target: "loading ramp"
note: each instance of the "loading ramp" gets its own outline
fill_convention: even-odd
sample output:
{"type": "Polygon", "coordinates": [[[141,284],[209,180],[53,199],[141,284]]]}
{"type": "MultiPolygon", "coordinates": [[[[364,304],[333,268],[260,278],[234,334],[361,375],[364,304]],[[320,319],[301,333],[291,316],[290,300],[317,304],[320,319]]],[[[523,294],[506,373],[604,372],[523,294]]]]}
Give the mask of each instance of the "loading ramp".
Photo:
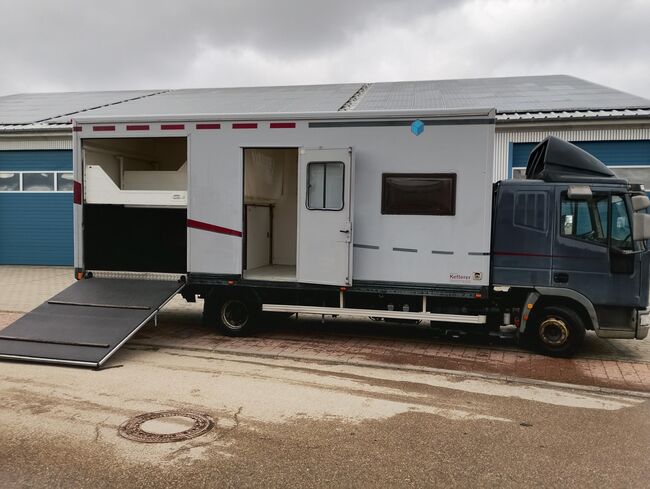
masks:
{"type": "Polygon", "coordinates": [[[7,359],[99,368],[141,328],[157,314],[160,309],[184,287],[184,281],[111,278],[89,278],[77,282],[0,331],[0,359],[7,359]]]}

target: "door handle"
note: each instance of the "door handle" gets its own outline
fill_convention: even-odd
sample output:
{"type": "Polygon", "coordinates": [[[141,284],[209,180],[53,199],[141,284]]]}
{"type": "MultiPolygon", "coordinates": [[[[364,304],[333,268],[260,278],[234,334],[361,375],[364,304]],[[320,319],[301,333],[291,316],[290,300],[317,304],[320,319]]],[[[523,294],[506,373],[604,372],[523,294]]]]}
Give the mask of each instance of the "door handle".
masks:
{"type": "Polygon", "coordinates": [[[346,229],[341,229],[343,230],[338,230],[342,233],[349,234],[350,232],[350,230],[346,229]]]}
{"type": "Polygon", "coordinates": [[[566,273],[555,273],[553,277],[554,281],[554,282],[561,283],[568,283],[569,279],[569,275],[566,273]]]}

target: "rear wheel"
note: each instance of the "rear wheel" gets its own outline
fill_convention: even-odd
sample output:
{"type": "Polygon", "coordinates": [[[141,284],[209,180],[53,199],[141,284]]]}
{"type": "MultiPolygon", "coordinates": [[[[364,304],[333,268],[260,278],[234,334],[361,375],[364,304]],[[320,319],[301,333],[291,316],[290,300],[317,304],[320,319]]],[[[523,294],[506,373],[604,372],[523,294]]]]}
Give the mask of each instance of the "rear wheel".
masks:
{"type": "Polygon", "coordinates": [[[573,355],[583,342],[585,334],[585,325],[579,314],[565,306],[547,306],[535,315],[529,330],[527,328],[527,334],[538,351],[544,354],[557,357],[569,357],[573,355]]]}
{"type": "Polygon", "coordinates": [[[253,300],[245,296],[231,295],[219,297],[215,292],[207,301],[204,316],[205,320],[210,324],[215,324],[218,330],[223,334],[227,336],[244,336],[249,334],[253,329],[256,321],[259,315],[259,305],[253,300]]]}

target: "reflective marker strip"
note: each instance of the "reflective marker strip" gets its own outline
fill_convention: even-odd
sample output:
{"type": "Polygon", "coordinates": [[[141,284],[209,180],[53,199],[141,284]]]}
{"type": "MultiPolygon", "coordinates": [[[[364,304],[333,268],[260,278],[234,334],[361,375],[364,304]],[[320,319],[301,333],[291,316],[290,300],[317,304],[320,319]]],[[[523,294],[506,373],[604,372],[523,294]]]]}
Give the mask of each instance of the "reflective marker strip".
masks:
{"type": "Polygon", "coordinates": [[[235,230],[202,222],[191,219],[187,219],[187,227],[213,232],[221,234],[229,235],[238,237],[242,237],[242,232],[235,230]]]}
{"type": "Polygon", "coordinates": [[[113,125],[106,125],[102,126],[93,126],[93,130],[94,132],[98,132],[115,131],[115,126],[113,125]]]}
{"type": "Polygon", "coordinates": [[[74,181],[73,182],[73,200],[74,204],[81,204],[82,202],[82,186],[80,182],[74,181]]]}
{"type": "Polygon", "coordinates": [[[74,126],[73,128],[73,132],[81,132],[82,130],[82,126],[74,126]]]}
{"type": "Polygon", "coordinates": [[[162,124],[161,126],[161,130],[183,130],[185,129],[185,125],[183,124],[162,124]]]}
{"type": "Polygon", "coordinates": [[[126,128],[127,131],[140,131],[149,130],[151,126],[147,125],[127,125],[126,128]]]}
{"type": "Polygon", "coordinates": [[[200,123],[195,125],[197,130],[214,129],[220,129],[221,125],[218,123],[200,123]]]}
{"type": "Polygon", "coordinates": [[[233,129],[255,129],[258,127],[257,123],[233,123],[232,126],[233,129]]]}
{"type": "Polygon", "coordinates": [[[273,122],[271,123],[270,124],[270,128],[295,128],[297,123],[293,122],[273,122]]]}

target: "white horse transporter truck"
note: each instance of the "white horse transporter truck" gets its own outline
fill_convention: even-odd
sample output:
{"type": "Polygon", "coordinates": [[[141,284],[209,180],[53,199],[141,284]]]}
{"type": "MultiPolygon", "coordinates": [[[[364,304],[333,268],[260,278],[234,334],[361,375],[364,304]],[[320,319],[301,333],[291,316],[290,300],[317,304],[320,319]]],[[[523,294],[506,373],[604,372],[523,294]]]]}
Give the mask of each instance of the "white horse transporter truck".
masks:
{"type": "Polygon", "coordinates": [[[571,144],[550,137],[533,152],[526,180],[493,183],[494,110],[473,110],[221,115],[79,117],[74,123],[74,198],[75,268],[77,282],[0,333],[0,356],[5,358],[99,367],[178,292],[187,300],[204,299],[204,318],[226,335],[244,335],[267,313],[337,315],[429,322],[433,325],[496,332],[506,324],[546,354],[562,356],[573,354],[589,328],[608,338],[644,338],[648,332],[648,273],[649,201],[641,189],[616,178],[601,162],[571,144]]]}

